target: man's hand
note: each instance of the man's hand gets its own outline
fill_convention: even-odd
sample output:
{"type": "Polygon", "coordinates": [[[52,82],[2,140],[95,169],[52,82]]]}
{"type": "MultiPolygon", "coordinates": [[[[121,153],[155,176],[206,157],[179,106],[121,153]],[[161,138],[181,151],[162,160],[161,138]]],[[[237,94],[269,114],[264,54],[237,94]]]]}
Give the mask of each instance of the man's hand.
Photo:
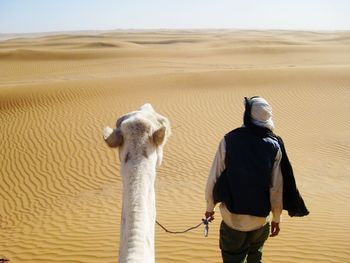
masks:
{"type": "Polygon", "coordinates": [[[279,223],[277,223],[273,221],[271,223],[271,232],[270,237],[274,237],[278,235],[280,231],[279,223]]]}
{"type": "Polygon", "coordinates": [[[215,218],[214,217],[215,211],[210,212],[206,211],[205,213],[205,217],[206,219],[211,218],[207,221],[209,222],[213,221],[215,218]]]}

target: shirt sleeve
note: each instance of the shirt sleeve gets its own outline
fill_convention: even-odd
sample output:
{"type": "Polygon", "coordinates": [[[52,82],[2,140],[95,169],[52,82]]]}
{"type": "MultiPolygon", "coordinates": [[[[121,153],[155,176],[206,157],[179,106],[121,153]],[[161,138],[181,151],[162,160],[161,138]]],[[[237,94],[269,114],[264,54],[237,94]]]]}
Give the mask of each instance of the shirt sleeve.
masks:
{"type": "Polygon", "coordinates": [[[280,221],[281,216],[283,207],[283,180],[280,163],[281,165],[282,153],[280,149],[279,150],[276,156],[273,168],[271,181],[270,194],[270,199],[272,214],[273,216],[272,221],[279,223],[280,221]]]}
{"type": "Polygon", "coordinates": [[[226,146],[225,139],[223,138],[220,143],[213,161],[209,174],[206,186],[205,194],[207,211],[210,212],[214,211],[215,206],[213,198],[213,189],[215,184],[217,180],[220,176],[222,172],[225,168],[225,164],[226,146]]]}

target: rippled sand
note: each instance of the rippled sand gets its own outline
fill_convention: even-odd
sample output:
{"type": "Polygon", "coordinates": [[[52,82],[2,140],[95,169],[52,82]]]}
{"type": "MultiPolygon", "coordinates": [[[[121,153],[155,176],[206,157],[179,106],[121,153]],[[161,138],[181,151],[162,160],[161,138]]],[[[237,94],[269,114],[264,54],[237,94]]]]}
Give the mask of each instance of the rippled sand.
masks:
{"type": "MultiPolygon", "coordinates": [[[[307,218],[290,218],[284,213],[280,236],[267,240],[263,262],[328,262],[350,262],[350,149],[350,32],[233,31],[122,31],[99,34],[78,33],[31,38],[18,38],[0,42],[0,228],[0,258],[9,258],[11,263],[66,262],[98,263],[117,262],[121,205],[121,189],[120,166],[116,151],[107,148],[102,139],[102,128],[107,125],[112,126],[119,115],[134,110],[147,101],[152,103],[156,110],[171,120],[173,133],[165,149],[165,161],[158,171],[156,184],[158,220],[172,230],[181,230],[199,223],[205,209],[204,190],[208,171],[219,141],[224,133],[242,124],[243,96],[263,95],[273,106],[276,132],[284,138],[296,174],[297,182],[311,213],[307,218]]],[[[169,235],[156,226],[156,262],[202,263],[221,262],[218,240],[218,228],[220,220],[219,216],[210,226],[209,238],[204,238],[201,229],[182,235],[169,235]]]]}

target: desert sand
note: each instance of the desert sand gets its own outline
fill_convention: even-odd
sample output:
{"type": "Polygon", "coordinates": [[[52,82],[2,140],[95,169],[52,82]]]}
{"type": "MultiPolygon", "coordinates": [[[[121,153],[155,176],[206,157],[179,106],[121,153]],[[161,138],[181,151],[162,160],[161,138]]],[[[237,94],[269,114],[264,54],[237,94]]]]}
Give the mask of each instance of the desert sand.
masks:
{"type": "MultiPolygon", "coordinates": [[[[151,103],[157,111],[170,119],[173,131],[164,152],[165,158],[156,179],[157,219],[171,230],[178,231],[199,223],[205,210],[204,190],[209,169],[220,139],[225,133],[242,124],[243,97],[257,95],[265,97],[273,107],[276,133],[283,137],[294,169],[298,186],[311,213],[306,218],[290,218],[284,211],[280,235],[267,241],[264,251],[264,262],[278,263],[291,262],[350,262],[350,81],[350,32],[308,32],[286,31],[181,30],[173,31],[153,31],[79,32],[29,38],[17,36],[0,42],[0,229],[0,258],[7,258],[12,263],[116,263],[119,245],[119,230],[121,206],[121,182],[118,152],[107,147],[102,138],[103,126],[114,126],[117,118],[147,102],[151,103]]],[[[218,245],[219,211],[216,220],[210,224],[209,237],[203,238],[203,228],[181,235],[171,235],[156,226],[156,262],[203,263],[222,262],[218,245]]]]}

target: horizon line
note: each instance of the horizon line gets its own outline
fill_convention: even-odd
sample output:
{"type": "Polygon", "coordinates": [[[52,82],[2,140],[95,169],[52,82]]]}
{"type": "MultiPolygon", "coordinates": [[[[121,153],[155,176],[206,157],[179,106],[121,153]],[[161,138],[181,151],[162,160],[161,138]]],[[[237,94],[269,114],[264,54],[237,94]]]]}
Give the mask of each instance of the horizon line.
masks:
{"type": "Polygon", "coordinates": [[[20,32],[0,32],[0,35],[4,35],[23,34],[21,35],[30,34],[48,34],[63,33],[86,32],[101,32],[124,31],[185,31],[189,30],[196,31],[202,31],[209,30],[207,31],[221,30],[226,31],[224,30],[237,31],[287,31],[310,32],[343,32],[350,31],[350,27],[349,29],[308,29],[302,28],[304,29],[276,28],[248,28],[250,27],[245,28],[225,27],[210,27],[204,28],[206,27],[180,28],[169,28],[155,27],[153,28],[126,28],[104,29],[80,29],[64,30],[42,31],[20,32]]]}

